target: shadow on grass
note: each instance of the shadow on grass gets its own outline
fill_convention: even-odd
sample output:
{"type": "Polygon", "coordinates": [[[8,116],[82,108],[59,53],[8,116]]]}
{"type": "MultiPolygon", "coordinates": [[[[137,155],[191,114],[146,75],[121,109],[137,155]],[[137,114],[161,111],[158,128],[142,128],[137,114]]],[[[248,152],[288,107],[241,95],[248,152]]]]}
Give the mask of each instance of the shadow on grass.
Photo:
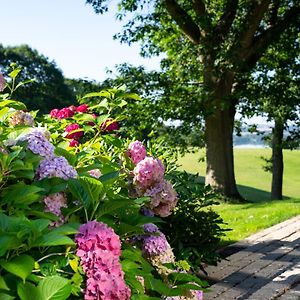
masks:
{"type": "MultiPolygon", "coordinates": [[[[247,202],[244,204],[250,203],[263,203],[271,201],[271,193],[268,191],[263,190],[248,186],[242,185],[237,185],[238,189],[241,194],[245,199],[247,202]]],[[[198,174],[197,179],[197,181],[202,184],[206,183],[205,182],[205,177],[203,176],[199,176],[198,174]]],[[[290,199],[290,197],[285,196],[284,195],[283,200],[290,199]]],[[[188,174],[196,176],[197,174],[188,173],[188,174]]],[[[175,171],[179,173],[184,172],[182,171],[175,171]]],[[[243,204],[244,203],[237,203],[239,204],[243,204]]]]}

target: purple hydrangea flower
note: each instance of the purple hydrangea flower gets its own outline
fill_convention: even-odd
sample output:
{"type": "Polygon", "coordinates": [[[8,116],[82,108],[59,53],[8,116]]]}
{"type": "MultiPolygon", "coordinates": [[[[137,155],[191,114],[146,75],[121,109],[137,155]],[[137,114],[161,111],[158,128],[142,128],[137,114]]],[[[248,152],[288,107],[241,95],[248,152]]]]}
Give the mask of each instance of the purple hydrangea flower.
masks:
{"type": "Polygon", "coordinates": [[[71,166],[65,158],[61,156],[57,157],[52,157],[41,161],[36,173],[38,179],[57,177],[67,180],[69,178],[75,178],[77,177],[77,173],[75,169],[71,166]]]}
{"type": "Polygon", "coordinates": [[[33,130],[33,131],[21,137],[20,140],[26,140],[28,143],[28,149],[32,151],[35,154],[37,154],[48,159],[54,157],[54,146],[50,143],[42,132],[38,130],[33,130]]]}

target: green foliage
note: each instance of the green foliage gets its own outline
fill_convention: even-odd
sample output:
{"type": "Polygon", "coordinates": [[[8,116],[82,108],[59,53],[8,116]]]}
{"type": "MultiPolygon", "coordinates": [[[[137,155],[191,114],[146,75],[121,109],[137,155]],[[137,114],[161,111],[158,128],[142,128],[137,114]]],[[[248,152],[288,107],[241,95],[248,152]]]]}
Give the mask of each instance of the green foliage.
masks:
{"type": "MultiPolygon", "coordinates": [[[[76,245],[73,237],[78,233],[79,225],[94,220],[106,223],[119,235],[123,250],[121,260],[126,282],[130,286],[133,299],[155,299],[170,295],[185,295],[189,290],[200,288],[206,284],[191,275],[188,279],[200,284],[196,286],[188,283],[183,277],[178,282],[172,276],[166,281],[144,256],[139,248],[132,245],[132,237],[144,233],[143,224],[151,222],[162,222],[160,218],[143,216],[140,211],[150,197],[136,198],[129,194],[128,182],[134,167],[126,152],[129,141],[123,138],[114,131],[109,131],[103,124],[113,116],[118,120],[124,119],[118,112],[127,104],[128,98],[138,102],[140,97],[126,91],[124,87],[116,88],[90,93],[80,99],[80,103],[89,103],[89,111],[79,112],[72,117],[56,119],[48,115],[38,117],[40,129],[44,132],[44,139],[48,137],[55,149],[51,155],[65,157],[69,168],[73,167],[77,175],[66,176],[55,174],[51,179],[52,173],[41,180],[38,170],[46,154],[33,150],[25,136],[37,129],[34,125],[35,112],[26,113],[20,109],[26,109],[23,104],[11,100],[11,95],[18,87],[15,80],[21,71],[14,65],[7,86],[11,93],[1,95],[0,100],[2,111],[0,138],[0,272],[0,299],[34,299],[49,300],[82,299],[82,292],[86,286],[86,276],[80,264],[80,259],[76,254],[76,245]],[[81,127],[70,134],[83,132],[76,147],[71,147],[65,128],[74,123],[81,127]],[[59,195],[66,201],[59,209],[60,213],[48,207],[45,199],[59,195]],[[12,117],[19,113],[29,119],[28,124],[21,118],[12,124],[12,117]],[[137,280],[136,275],[143,276],[145,283],[145,287],[137,280]],[[98,171],[96,175],[90,171],[98,171]]],[[[153,147],[152,152],[166,158],[168,154],[163,155],[160,149],[153,147]]],[[[170,266],[172,273],[177,271],[174,266],[170,266]]],[[[41,141],[37,140],[35,146],[40,146],[41,141]]],[[[51,144],[41,147],[44,151],[51,144]]]]}
{"type": "Polygon", "coordinates": [[[174,175],[176,191],[179,193],[179,201],[172,215],[166,218],[166,222],[161,225],[164,233],[165,233],[174,249],[175,256],[179,259],[183,259],[189,261],[194,268],[199,269],[202,263],[216,264],[219,258],[219,256],[216,251],[219,247],[219,243],[226,230],[224,230],[224,223],[219,214],[212,210],[212,206],[219,203],[215,200],[217,196],[209,186],[204,186],[199,180],[199,176],[184,172],[180,172],[174,175]]]}

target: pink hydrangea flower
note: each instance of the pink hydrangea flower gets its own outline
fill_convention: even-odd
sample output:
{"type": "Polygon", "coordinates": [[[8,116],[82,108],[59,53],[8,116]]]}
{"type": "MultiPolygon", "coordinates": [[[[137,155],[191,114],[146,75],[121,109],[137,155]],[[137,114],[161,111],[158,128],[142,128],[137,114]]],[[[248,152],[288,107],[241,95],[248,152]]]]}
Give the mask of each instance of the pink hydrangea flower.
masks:
{"type": "Polygon", "coordinates": [[[75,113],[77,112],[77,107],[74,105],[72,105],[67,108],[69,109],[75,113]]]}
{"type": "Polygon", "coordinates": [[[4,77],[2,73],[0,71],[0,92],[1,92],[5,89],[6,85],[6,82],[4,77]]]}
{"type": "Polygon", "coordinates": [[[142,142],[138,141],[134,141],[129,144],[127,153],[128,155],[132,160],[135,165],[145,158],[147,153],[146,154],[146,150],[142,142]]]}
{"type": "Polygon", "coordinates": [[[65,127],[65,131],[69,134],[66,135],[66,138],[71,139],[76,139],[76,140],[83,136],[84,134],[83,130],[78,131],[74,132],[73,131],[80,129],[80,127],[79,125],[75,123],[76,124],[71,124],[65,127]]]}
{"type": "Polygon", "coordinates": [[[62,119],[69,118],[73,117],[74,113],[74,111],[72,109],[68,108],[64,108],[60,110],[59,111],[56,115],[57,120],[58,119],[62,119]]]}
{"type": "Polygon", "coordinates": [[[79,105],[76,110],[78,112],[84,113],[88,111],[89,107],[87,104],[81,104],[83,105],[79,105]]]}
{"type": "Polygon", "coordinates": [[[165,169],[162,163],[159,159],[151,157],[146,157],[136,165],[133,171],[134,175],[134,184],[136,184],[139,190],[140,189],[145,190],[149,188],[154,184],[163,180],[164,174],[165,169]]]}
{"type": "Polygon", "coordinates": [[[92,169],[94,170],[89,170],[88,172],[90,176],[97,178],[97,179],[100,178],[100,177],[102,174],[100,170],[98,169],[92,169]]]}
{"type": "Polygon", "coordinates": [[[165,180],[163,180],[146,190],[146,191],[144,195],[146,196],[150,196],[151,198],[150,205],[149,203],[150,208],[153,212],[161,217],[166,217],[170,215],[175,207],[176,207],[177,201],[178,201],[177,194],[171,183],[165,180]]]}
{"type": "Polygon", "coordinates": [[[131,291],[126,285],[124,279],[124,275],[119,260],[121,253],[121,243],[118,235],[116,235],[112,228],[103,223],[95,221],[90,221],[85,224],[81,225],[79,229],[79,233],[75,236],[75,241],[77,245],[77,250],[76,254],[80,257],[80,263],[87,276],[87,280],[84,300],[125,300],[130,299],[131,291]]]}
{"type": "Polygon", "coordinates": [[[108,119],[104,121],[101,125],[101,130],[107,132],[109,132],[117,130],[120,128],[118,123],[115,119],[109,118],[108,119]]]}
{"type": "Polygon", "coordinates": [[[62,225],[65,221],[65,219],[61,211],[61,208],[64,207],[66,208],[67,206],[67,200],[65,197],[64,193],[60,192],[61,193],[56,193],[49,196],[43,198],[43,201],[45,205],[45,212],[50,212],[59,217],[59,220],[51,223],[52,226],[57,226],[55,227],[62,225]]]}

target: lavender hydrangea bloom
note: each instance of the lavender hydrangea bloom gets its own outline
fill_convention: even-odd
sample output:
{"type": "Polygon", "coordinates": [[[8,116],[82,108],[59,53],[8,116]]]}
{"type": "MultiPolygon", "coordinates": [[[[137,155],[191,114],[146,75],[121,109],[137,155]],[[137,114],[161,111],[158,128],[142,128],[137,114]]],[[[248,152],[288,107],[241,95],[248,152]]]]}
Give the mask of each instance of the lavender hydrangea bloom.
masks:
{"type": "Polygon", "coordinates": [[[77,173],[75,169],[71,166],[65,158],[61,156],[57,157],[54,157],[46,159],[45,159],[41,161],[36,173],[38,179],[57,177],[67,180],[69,178],[75,178],[77,177],[77,173]]]}
{"type": "Polygon", "coordinates": [[[142,247],[143,252],[148,256],[152,256],[159,255],[168,249],[169,245],[163,233],[157,233],[160,235],[156,235],[146,236],[144,239],[142,247]]]}
{"type": "Polygon", "coordinates": [[[50,143],[42,132],[38,130],[35,130],[31,132],[20,138],[20,140],[26,140],[28,143],[28,149],[32,151],[32,152],[41,156],[49,159],[53,157],[54,157],[54,146],[50,143]]]}
{"type": "Polygon", "coordinates": [[[3,75],[0,70],[0,92],[3,91],[6,85],[6,83],[3,75]]]}
{"type": "Polygon", "coordinates": [[[146,223],[148,224],[144,224],[143,228],[145,233],[152,233],[159,232],[159,230],[157,226],[155,224],[151,223],[146,223]]]}

